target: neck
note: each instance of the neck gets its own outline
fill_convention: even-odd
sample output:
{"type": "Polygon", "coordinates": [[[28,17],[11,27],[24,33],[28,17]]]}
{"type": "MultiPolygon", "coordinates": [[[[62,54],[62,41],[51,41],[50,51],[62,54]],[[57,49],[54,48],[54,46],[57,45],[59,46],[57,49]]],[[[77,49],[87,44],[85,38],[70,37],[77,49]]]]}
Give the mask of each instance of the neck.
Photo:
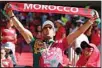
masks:
{"type": "Polygon", "coordinates": [[[53,38],[52,39],[48,39],[44,41],[47,42],[51,42],[52,41],[53,42],[54,41],[53,38]]]}
{"type": "Polygon", "coordinates": [[[52,39],[54,38],[47,40],[49,41],[55,41],[52,39]]]}
{"type": "Polygon", "coordinates": [[[11,29],[13,27],[8,27],[6,28],[11,29]]]}

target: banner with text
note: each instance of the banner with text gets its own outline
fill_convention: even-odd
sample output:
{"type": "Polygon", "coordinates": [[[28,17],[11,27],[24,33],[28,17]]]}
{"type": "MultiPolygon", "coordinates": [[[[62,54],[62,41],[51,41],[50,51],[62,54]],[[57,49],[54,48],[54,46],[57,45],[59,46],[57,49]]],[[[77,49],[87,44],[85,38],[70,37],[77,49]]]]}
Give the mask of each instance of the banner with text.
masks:
{"type": "Polygon", "coordinates": [[[49,5],[35,4],[24,3],[10,2],[11,8],[13,10],[24,12],[36,12],[49,13],[54,13],[65,14],[78,15],[90,18],[94,15],[94,13],[93,9],[89,9],[83,8],[73,7],[61,6],[49,5]]]}

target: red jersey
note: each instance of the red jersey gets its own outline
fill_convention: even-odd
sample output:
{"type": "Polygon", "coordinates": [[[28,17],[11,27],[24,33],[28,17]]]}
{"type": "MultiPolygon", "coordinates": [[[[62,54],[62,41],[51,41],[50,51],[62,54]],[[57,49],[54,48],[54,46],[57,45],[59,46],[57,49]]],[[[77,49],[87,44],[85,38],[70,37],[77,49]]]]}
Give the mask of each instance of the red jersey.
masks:
{"type": "MultiPolygon", "coordinates": [[[[65,56],[64,52],[66,49],[67,47],[68,49],[68,45],[67,40],[65,37],[62,42],[63,43],[56,43],[52,44],[51,48],[50,48],[48,53],[45,52],[47,51],[42,51],[41,54],[40,60],[39,60],[41,68],[42,67],[58,67],[56,66],[61,67],[62,67],[67,65],[71,63],[70,62],[66,55],[65,56]],[[62,65],[57,65],[60,63],[62,65]],[[67,46],[66,47],[66,45],[67,45],[67,46]]],[[[36,62],[36,61],[35,60],[35,62],[36,62]]]]}
{"type": "Polygon", "coordinates": [[[55,41],[56,40],[60,40],[63,36],[63,34],[66,34],[65,28],[63,27],[61,27],[61,29],[60,27],[56,33],[55,41]]]}
{"type": "Polygon", "coordinates": [[[16,30],[12,28],[11,29],[6,29],[4,28],[4,29],[2,29],[2,37],[7,37],[7,38],[4,39],[2,39],[2,43],[6,43],[6,42],[12,42],[12,43],[16,43],[16,41],[17,39],[15,39],[15,36],[16,36],[16,30]],[[11,37],[14,38],[14,39],[10,39],[10,38],[8,38],[8,37],[11,37]],[[7,37],[7,36],[9,36],[7,37]]]}

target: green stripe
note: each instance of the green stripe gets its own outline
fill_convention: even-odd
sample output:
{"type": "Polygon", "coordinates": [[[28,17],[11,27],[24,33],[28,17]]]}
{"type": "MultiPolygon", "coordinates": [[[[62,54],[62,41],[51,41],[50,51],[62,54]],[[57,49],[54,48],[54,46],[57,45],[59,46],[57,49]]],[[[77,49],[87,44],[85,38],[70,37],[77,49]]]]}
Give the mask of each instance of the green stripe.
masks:
{"type": "Polygon", "coordinates": [[[40,67],[39,62],[39,58],[40,60],[41,53],[34,54],[34,47],[33,49],[36,38],[32,38],[32,40],[30,44],[32,46],[33,56],[33,67],[38,67],[36,68],[40,67]]]}
{"type": "Polygon", "coordinates": [[[40,67],[39,62],[39,61],[41,54],[39,53],[35,54],[33,54],[34,59],[33,57],[34,60],[33,65],[35,67],[40,67]]]}

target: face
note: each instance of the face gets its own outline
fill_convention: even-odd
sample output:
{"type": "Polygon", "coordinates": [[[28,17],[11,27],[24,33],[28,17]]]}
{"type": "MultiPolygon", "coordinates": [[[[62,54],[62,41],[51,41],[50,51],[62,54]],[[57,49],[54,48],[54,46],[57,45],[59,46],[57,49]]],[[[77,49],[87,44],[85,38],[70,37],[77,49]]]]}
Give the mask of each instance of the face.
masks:
{"type": "Polygon", "coordinates": [[[4,58],[6,54],[5,50],[3,49],[1,49],[1,58],[4,58]]]}
{"type": "Polygon", "coordinates": [[[84,55],[88,57],[89,56],[90,56],[92,52],[91,53],[90,48],[85,48],[83,54],[84,52],[84,55]]]}
{"type": "Polygon", "coordinates": [[[10,52],[10,49],[5,48],[5,52],[8,53],[10,52]]]}
{"type": "Polygon", "coordinates": [[[55,23],[56,27],[58,28],[60,25],[60,23],[56,22],[55,23]]]}
{"type": "Polygon", "coordinates": [[[55,32],[51,25],[48,24],[44,26],[42,32],[44,38],[47,39],[51,39],[55,36],[55,32]]]}
{"type": "Polygon", "coordinates": [[[41,31],[41,26],[38,26],[37,29],[39,31],[41,31]]]}

